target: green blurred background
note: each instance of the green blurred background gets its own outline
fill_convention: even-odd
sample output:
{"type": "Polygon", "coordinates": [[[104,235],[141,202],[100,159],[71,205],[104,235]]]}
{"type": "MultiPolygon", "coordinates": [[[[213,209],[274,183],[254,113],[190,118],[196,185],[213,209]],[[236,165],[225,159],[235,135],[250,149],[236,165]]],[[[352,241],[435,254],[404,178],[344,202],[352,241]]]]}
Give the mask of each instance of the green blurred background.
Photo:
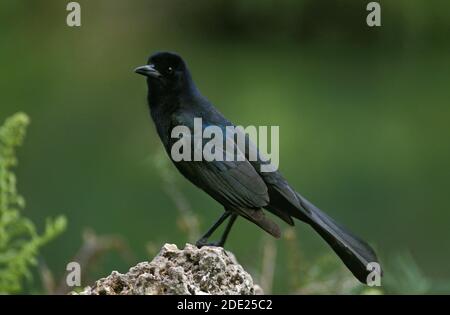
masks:
{"type": "MultiPolygon", "coordinates": [[[[149,54],[158,50],[176,51],[185,58],[200,89],[230,120],[243,125],[280,125],[280,169],[297,190],[374,246],[385,263],[400,252],[409,252],[425,275],[435,280],[450,278],[449,185],[450,173],[450,76],[450,1],[382,1],[382,28],[369,28],[366,24],[366,0],[240,1],[128,1],[113,0],[79,1],[82,9],[82,26],[74,29],[66,25],[66,1],[46,1],[2,0],[0,4],[0,121],[17,111],[25,111],[33,120],[24,146],[19,153],[19,189],[27,201],[26,215],[42,227],[45,217],[66,214],[69,223],[67,231],[42,251],[42,257],[56,276],[62,276],[67,262],[71,260],[82,244],[82,230],[92,228],[96,233],[120,235],[130,247],[134,257],[128,262],[115,252],[107,253],[91,272],[91,279],[109,274],[111,270],[126,271],[131,265],[150,257],[148,242],[157,250],[165,241],[183,246],[188,239],[176,224],[179,211],[161,183],[161,170],[154,160],[162,151],[147,110],[145,81],[131,70],[145,62],[149,54]]],[[[250,271],[257,275],[266,238],[263,231],[241,219],[237,223],[227,246],[250,271]]],[[[221,212],[220,206],[177,174],[173,180],[200,221],[200,231],[206,230],[221,212]]],[[[331,251],[307,226],[299,223],[295,231],[302,256],[299,262],[304,265],[331,251]]],[[[273,293],[289,293],[289,246],[282,240],[276,243],[277,251],[273,293]]]]}

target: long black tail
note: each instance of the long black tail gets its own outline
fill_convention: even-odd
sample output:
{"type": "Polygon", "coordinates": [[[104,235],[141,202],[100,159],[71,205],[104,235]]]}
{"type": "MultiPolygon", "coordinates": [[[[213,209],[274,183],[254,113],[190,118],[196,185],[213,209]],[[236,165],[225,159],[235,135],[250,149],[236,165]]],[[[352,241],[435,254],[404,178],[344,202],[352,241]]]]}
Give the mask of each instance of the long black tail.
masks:
{"type": "Polygon", "coordinates": [[[303,197],[297,193],[301,205],[308,213],[302,213],[302,219],[304,220],[303,214],[308,218],[305,221],[311,225],[323,238],[331,247],[357,279],[361,282],[366,284],[367,280],[367,277],[371,271],[367,269],[369,263],[378,263],[377,257],[373,249],[368,244],[351,233],[303,197]]]}

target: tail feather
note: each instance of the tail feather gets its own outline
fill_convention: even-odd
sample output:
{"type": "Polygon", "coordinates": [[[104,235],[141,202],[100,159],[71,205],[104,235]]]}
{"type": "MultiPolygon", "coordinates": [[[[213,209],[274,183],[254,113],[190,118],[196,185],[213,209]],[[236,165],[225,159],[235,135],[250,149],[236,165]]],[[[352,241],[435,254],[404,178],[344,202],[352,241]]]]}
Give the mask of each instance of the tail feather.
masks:
{"type": "MultiPolygon", "coordinates": [[[[378,262],[377,256],[372,248],[365,242],[354,235],[323,212],[306,199],[297,193],[297,196],[302,207],[307,210],[308,223],[314,228],[331,247],[357,279],[362,283],[366,283],[367,277],[372,270],[367,270],[368,263],[378,262]]],[[[303,212],[301,218],[305,218],[303,212]]]]}
{"type": "Polygon", "coordinates": [[[265,216],[264,212],[260,209],[237,208],[235,208],[234,211],[238,212],[241,216],[254,223],[267,232],[276,238],[280,238],[281,232],[279,226],[274,222],[265,216]]]}

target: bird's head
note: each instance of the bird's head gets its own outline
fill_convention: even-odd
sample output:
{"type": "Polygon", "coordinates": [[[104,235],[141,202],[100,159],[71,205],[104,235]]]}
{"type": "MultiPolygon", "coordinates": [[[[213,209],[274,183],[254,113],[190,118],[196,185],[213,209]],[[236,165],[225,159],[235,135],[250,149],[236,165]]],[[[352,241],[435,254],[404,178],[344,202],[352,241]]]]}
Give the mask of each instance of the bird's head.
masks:
{"type": "Polygon", "coordinates": [[[177,54],[170,52],[157,52],[150,56],[146,65],[138,67],[134,70],[137,73],[146,76],[149,89],[163,93],[174,93],[184,91],[192,86],[191,77],[186,65],[182,58],[177,54]]]}

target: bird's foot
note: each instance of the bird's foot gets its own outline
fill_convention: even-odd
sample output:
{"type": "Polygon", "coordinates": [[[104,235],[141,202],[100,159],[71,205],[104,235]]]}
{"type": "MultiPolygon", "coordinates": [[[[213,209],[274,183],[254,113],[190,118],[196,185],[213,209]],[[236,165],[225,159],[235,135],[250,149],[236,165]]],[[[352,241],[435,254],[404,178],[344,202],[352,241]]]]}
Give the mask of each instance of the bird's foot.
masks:
{"type": "Polygon", "coordinates": [[[203,238],[199,239],[195,244],[198,248],[200,248],[206,245],[207,245],[207,239],[203,238]]]}
{"type": "Polygon", "coordinates": [[[212,242],[208,242],[208,239],[202,238],[198,240],[195,245],[199,248],[203,247],[204,246],[210,246],[219,247],[223,247],[223,243],[220,241],[212,242]]]}
{"type": "Polygon", "coordinates": [[[224,242],[218,241],[214,242],[211,242],[206,245],[208,246],[219,247],[223,247],[224,244],[222,243],[224,242]]]}

